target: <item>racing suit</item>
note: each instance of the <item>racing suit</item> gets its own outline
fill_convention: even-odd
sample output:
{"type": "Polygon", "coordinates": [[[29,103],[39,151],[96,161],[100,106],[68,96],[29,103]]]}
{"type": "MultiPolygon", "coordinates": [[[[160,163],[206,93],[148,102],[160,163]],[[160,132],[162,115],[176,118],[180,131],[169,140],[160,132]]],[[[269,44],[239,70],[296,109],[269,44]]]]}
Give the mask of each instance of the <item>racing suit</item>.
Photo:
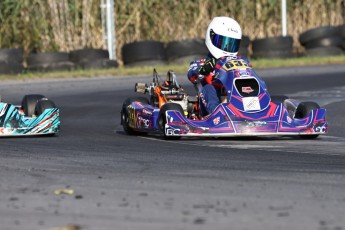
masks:
{"type": "MultiPolygon", "coordinates": [[[[196,60],[190,63],[190,67],[187,75],[189,80],[194,84],[198,84],[199,96],[201,100],[200,107],[201,111],[204,116],[209,114],[213,112],[216,107],[218,106],[221,101],[221,96],[224,95],[223,89],[222,85],[214,81],[215,70],[221,68],[220,64],[215,63],[214,69],[209,75],[205,76],[200,74],[200,66],[201,68],[208,59],[214,58],[210,53],[206,59],[196,60]]],[[[249,60],[240,56],[232,57],[233,60],[241,60],[247,62],[250,67],[251,65],[249,60]]],[[[227,57],[221,57],[219,60],[227,57]]]]}

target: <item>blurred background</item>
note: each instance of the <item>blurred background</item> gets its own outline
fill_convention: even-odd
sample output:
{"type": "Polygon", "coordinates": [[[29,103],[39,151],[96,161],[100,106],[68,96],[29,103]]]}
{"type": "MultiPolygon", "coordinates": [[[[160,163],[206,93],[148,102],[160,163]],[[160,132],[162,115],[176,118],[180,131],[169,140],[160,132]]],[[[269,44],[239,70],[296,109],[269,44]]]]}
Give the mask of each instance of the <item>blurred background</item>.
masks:
{"type": "MultiPolygon", "coordinates": [[[[281,36],[282,32],[281,0],[190,0],[186,1],[174,0],[114,0],[114,21],[116,56],[117,64],[124,65],[123,54],[123,45],[140,41],[158,41],[165,45],[170,42],[191,39],[203,39],[207,26],[213,17],[225,15],[236,19],[242,27],[243,33],[250,41],[270,37],[281,36]]],[[[19,48],[23,50],[24,62],[30,53],[49,52],[69,52],[84,48],[107,49],[107,44],[104,32],[105,15],[102,11],[102,0],[0,0],[0,48],[19,48]]],[[[345,5],[345,0],[287,0],[287,34],[292,37],[292,48],[294,53],[304,52],[304,48],[299,39],[301,33],[314,28],[328,26],[340,26],[344,25],[345,5]]],[[[249,50],[247,56],[251,55],[252,51],[248,44],[249,50]]]]}

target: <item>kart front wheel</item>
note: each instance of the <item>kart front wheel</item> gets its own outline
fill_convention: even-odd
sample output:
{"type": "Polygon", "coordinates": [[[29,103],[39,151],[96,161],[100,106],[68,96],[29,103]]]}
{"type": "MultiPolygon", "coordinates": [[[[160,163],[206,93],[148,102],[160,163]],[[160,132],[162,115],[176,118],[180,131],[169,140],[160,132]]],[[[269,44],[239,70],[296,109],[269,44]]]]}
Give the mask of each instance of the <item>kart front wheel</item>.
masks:
{"type": "Polygon", "coordinates": [[[56,108],[56,106],[53,101],[44,99],[45,100],[42,100],[38,101],[35,107],[35,115],[38,116],[42,114],[46,109],[52,108],[56,108]]]}
{"type": "Polygon", "coordinates": [[[149,104],[149,102],[147,98],[141,97],[137,97],[133,98],[129,98],[124,101],[122,106],[121,113],[121,125],[122,125],[124,130],[127,135],[144,135],[147,133],[145,132],[139,132],[135,130],[129,125],[130,121],[128,106],[133,102],[140,102],[145,104],[149,104]]]}
{"type": "Polygon", "coordinates": [[[184,110],[182,109],[181,105],[174,103],[166,103],[161,107],[158,118],[158,126],[160,134],[167,140],[177,140],[181,138],[181,136],[167,136],[165,132],[165,126],[167,123],[166,115],[166,111],[170,110],[174,110],[179,112],[183,115],[184,114],[184,110]]]}
{"type": "Polygon", "coordinates": [[[26,116],[32,117],[35,113],[35,109],[36,105],[40,99],[45,98],[45,96],[37,94],[32,94],[30,95],[25,95],[22,100],[21,107],[23,110],[26,116]]]}
{"type": "MultiPolygon", "coordinates": [[[[321,108],[320,107],[317,103],[308,101],[309,102],[301,102],[298,106],[295,113],[295,119],[302,119],[308,116],[312,110],[317,109],[321,108]]],[[[306,139],[314,139],[318,137],[319,136],[318,134],[312,135],[300,135],[301,138],[306,139]]]]}

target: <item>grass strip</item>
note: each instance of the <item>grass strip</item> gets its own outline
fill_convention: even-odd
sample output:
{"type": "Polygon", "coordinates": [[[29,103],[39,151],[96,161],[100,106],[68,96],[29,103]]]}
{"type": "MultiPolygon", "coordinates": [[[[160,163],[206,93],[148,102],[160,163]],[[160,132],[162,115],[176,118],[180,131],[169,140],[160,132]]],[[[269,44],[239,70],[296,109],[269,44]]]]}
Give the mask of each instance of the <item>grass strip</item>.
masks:
{"type": "MultiPolygon", "coordinates": [[[[186,63],[181,65],[171,65],[149,66],[126,67],[122,67],[106,69],[80,69],[68,71],[37,72],[27,72],[15,75],[0,75],[0,80],[19,80],[42,79],[56,79],[88,77],[107,76],[142,76],[151,75],[154,67],[159,74],[165,74],[169,70],[173,70],[179,74],[186,74],[190,65],[186,63]]],[[[345,64],[345,54],[340,56],[316,57],[302,57],[287,59],[265,59],[251,60],[254,69],[274,68],[289,67],[294,67],[318,65],[341,64],[345,64]]]]}

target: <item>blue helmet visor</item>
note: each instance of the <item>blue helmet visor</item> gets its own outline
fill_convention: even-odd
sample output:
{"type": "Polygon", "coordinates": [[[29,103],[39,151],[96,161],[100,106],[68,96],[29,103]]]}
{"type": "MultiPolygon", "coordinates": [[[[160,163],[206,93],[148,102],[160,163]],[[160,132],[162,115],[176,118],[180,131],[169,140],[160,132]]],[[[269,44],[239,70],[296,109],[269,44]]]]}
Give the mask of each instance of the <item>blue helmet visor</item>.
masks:
{"type": "Polygon", "coordinates": [[[212,44],[216,47],[226,52],[230,52],[233,53],[238,52],[239,47],[240,45],[241,39],[237,39],[229,37],[216,34],[211,28],[210,32],[210,36],[212,44]]]}

